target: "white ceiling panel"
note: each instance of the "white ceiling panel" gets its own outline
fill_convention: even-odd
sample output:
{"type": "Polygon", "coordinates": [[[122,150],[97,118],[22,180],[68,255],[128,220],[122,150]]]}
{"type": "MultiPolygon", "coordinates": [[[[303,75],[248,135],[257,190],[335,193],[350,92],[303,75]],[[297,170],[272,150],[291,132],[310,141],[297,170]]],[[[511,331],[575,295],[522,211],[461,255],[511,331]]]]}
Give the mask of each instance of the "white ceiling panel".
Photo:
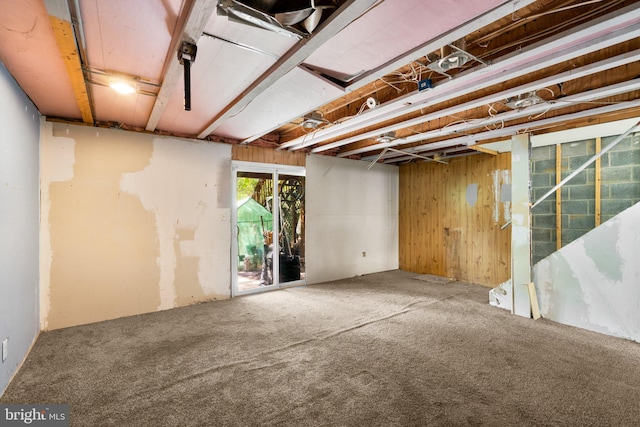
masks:
{"type": "Polygon", "coordinates": [[[314,68],[333,71],[335,76],[348,76],[374,69],[395,58],[399,52],[406,52],[448,31],[501,4],[504,0],[441,0],[435,1],[413,0],[387,0],[374,7],[362,18],[355,21],[310,56],[304,63],[314,68]]]}
{"type": "Polygon", "coordinates": [[[157,82],[161,80],[164,64],[183,4],[183,0],[146,1],[115,0],[105,1],[85,0],[80,2],[80,8],[87,48],[87,54],[90,67],[107,70],[114,70],[152,80],[157,82]]]}
{"type": "Polygon", "coordinates": [[[229,119],[216,130],[216,135],[240,139],[245,139],[257,134],[263,134],[271,130],[275,124],[282,124],[303,112],[312,110],[322,103],[336,98],[343,94],[343,90],[300,68],[295,68],[261,94],[243,110],[235,116],[229,119]]]}
{"type": "Polygon", "coordinates": [[[196,59],[191,69],[192,111],[184,111],[184,85],[182,79],[177,85],[158,124],[158,129],[173,129],[181,133],[196,134],[206,127],[212,116],[217,114],[236,97],[240,95],[242,89],[251,83],[269,68],[275,62],[275,58],[248,50],[239,48],[231,44],[204,36],[198,43],[198,51],[196,59]]]}

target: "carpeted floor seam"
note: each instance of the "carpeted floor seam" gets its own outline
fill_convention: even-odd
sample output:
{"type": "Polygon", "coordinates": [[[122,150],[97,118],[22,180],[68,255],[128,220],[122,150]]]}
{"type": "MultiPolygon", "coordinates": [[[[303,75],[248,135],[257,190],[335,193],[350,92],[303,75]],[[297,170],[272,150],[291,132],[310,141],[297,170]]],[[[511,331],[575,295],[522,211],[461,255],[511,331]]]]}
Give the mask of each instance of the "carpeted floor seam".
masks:
{"type": "MultiPolygon", "coordinates": [[[[177,379],[169,384],[140,391],[134,394],[138,395],[146,393],[155,393],[160,390],[166,390],[182,383],[202,377],[217,371],[252,363],[266,356],[286,351],[292,348],[311,343],[327,340],[366,326],[387,320],[407,313],[416,310],[411,308],[417,305],[426,303],[427,306],[451,299],[464,293],[460,293],[434,300],[419,300],[406,305],[400,310],[385,316],[375,318],[367,321],[361,322],[352,326],[321,336],[299,341],[276,348],[263,351],[250,358],[227,363],[215,366],[199,372],[194,373],[185,377],[177,379]]],[[[262,367],[246,369],[250,371],[258,369],[263,369],[272,365],[266,365],[262,367]]]]}

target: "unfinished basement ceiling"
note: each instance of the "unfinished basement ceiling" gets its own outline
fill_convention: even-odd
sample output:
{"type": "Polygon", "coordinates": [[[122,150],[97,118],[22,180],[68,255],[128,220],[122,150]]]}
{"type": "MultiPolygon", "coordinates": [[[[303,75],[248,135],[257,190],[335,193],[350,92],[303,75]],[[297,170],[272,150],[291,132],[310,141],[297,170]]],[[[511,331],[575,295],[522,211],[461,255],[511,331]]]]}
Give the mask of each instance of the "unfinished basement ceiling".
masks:
{"type": "Polygon", "coordinates": [[[640,0],[437,0],[322,0],[305,2],[285,0],[152,0],[131,2],[124,0],[0,0],[0,60],[44,115],[51,119],[232,143],[257,145],[396,164],[414,160],[441,159],[485,150],[481,144],[502,140],[522,132],[540,133],[639,116],[640,0]],[[185,67],[177,55],[184,42],[198,48],[194,58],[188,51],[182,55],[190,64],[191,110],[185,110],[185,67]],[[118,79],[134,83],[135,91],[127,96],[116,93],[109,85],[118,79]]]}

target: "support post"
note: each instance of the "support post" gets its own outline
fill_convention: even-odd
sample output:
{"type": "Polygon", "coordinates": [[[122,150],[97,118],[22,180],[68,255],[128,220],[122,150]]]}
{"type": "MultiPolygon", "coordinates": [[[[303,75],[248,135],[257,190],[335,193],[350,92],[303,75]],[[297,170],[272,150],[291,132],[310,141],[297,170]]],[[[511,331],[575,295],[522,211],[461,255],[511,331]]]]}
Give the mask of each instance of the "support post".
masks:
{"type": "MultiPolygon", "coordinates": [[[[556,249],[559,250],[562,248],[562,216],[561,218],[562,210],[562,196],[562,192],[559,187],[556,191],[556,249]]],[[[556,144],[556,186],[560,183],[562,179],[562,151],[561,144],[556,144]]]]}
{"type": "MultiPolygon", "coordinates": [[[[595,179],[594,177],[595,185],[595,227],[598,227],[601,223],[601,157],[598,157],[595,162],[595,179]]],[[[602,148],[601,145],[601,137],[596,137],[596,145],[595,149],[596,155],[600,153],[602,148]]]]}
{"type": "Polygon", "coordinates": [[[531,280],[531,225],[529,180],[530,182],[530,139],[528,134],[515,135],[512,139],[512,253],[512,314],[531,318],[531,305],[529,293],[529,284],[531,280]]]}

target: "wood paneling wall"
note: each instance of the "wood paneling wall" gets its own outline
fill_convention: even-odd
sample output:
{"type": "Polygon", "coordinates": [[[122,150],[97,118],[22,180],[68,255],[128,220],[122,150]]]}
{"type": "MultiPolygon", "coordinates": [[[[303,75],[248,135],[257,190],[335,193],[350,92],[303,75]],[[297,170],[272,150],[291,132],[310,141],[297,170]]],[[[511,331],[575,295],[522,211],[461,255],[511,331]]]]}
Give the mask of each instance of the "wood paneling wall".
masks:
{"type": "Polygon", "coordinates": [[[290,165],[295,166],[306,166],[306,154],[303,152],[295,152],[284,150],[278,151],[274,149],[245,145],[232,145],[232,160],[274,164],[290,165]]]}
{"type": "Polygon", "coordinates": [[[505,200],[510,200],[510,154],[489,155],[483,153],[450,160],[449,165],[425,162],[411,163],[400,167],[399,221],[399,263],[401,269],[423,274],[433,274],[493,287],[505,281],[510,277],[511,257],[511,227],[501,228],[510,218],[510,205],[505,200]],[[473,184],[477,184],[477,199],[472,206],[474,192],[473,184]]]}

